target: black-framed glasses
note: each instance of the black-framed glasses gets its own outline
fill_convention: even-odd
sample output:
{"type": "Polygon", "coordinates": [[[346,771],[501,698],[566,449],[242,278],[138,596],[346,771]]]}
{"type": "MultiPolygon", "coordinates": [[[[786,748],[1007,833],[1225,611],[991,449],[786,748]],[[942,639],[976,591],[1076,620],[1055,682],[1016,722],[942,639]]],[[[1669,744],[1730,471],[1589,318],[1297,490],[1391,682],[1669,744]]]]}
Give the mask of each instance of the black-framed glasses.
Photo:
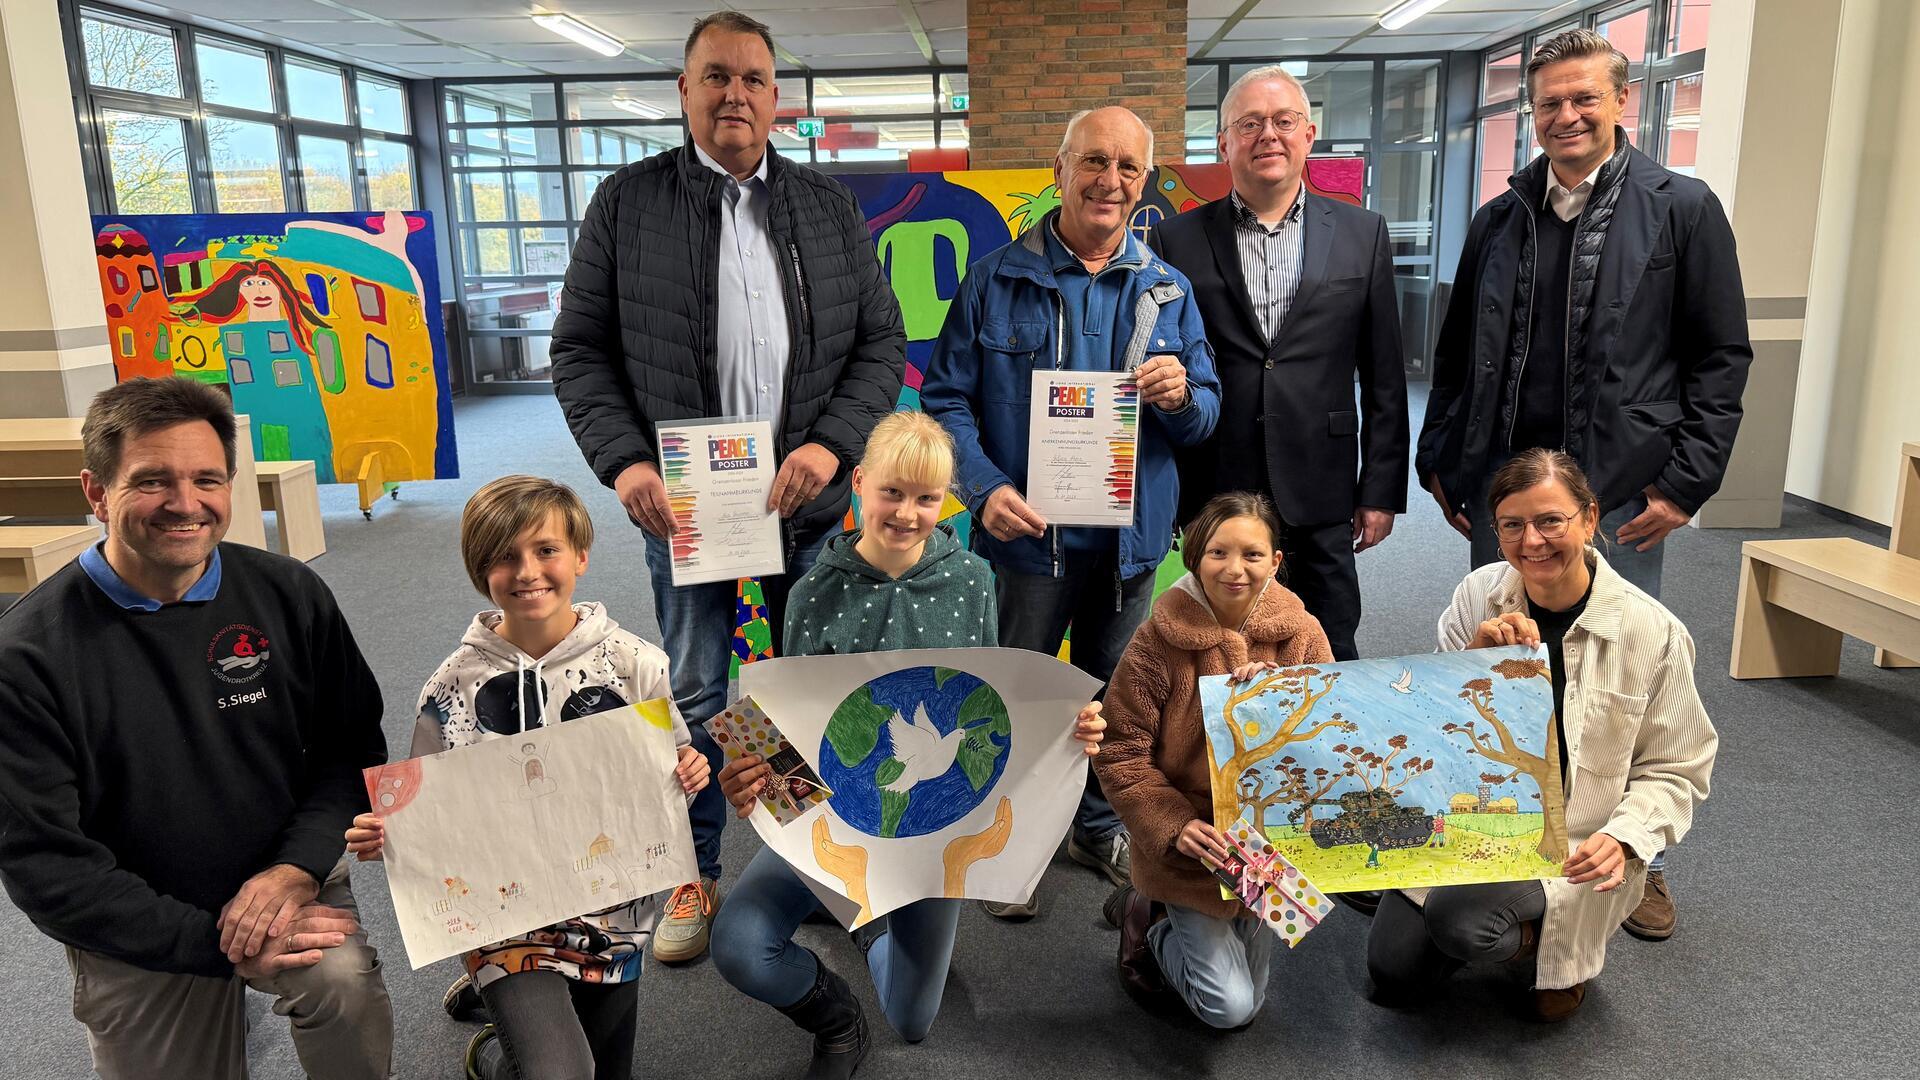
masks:
{"type": "Polygon", "coordinates": [[[1527,527],[1531,525],[1542,538],[1550,540],[1559,539],[1565,536],[1573,518],[1563,513],[1547,513],[1531,518],[1501,518],[1496,524],[1497,535],[1502,542],[1510,543],[1519,541],[1524,537],[1527,527]]]}
{"type": "Polygon", "coordinates": [[[1582,116],[1589,115],[1597,110],[1611,95],[1607,94],[1590,92],[1577,95],[1530,100],[1522,107],[1522,111],[1530,114],[1537,113],[1549,116],[1557,116],[1565,104],[1572,104],[1576,112],[1582,116]]]}
{"type": "Polygon", "coordinates": [[[1102,176],[1111,168],[1116,168],[1122,180],[1128,183],[1138,182],[1147,172],[1147,166],[1131,159],[1115,159],[1099,152],[1085,153],[1064,150],[1064,155],[1075,159],[1077,172],[1088,177],[1102,176]]]}
{"type": "Polygon", "coordinates": [[[1296,111],[1283,110],[1268,117],[1255,114],[1244,116],[1232,122],[1230,129],[1243,140],[1251,140],[1259,137],[1270,123],[1276,134],[1283,138],[1289,136],[1307,123],[1306,117],[1296,111]]]}

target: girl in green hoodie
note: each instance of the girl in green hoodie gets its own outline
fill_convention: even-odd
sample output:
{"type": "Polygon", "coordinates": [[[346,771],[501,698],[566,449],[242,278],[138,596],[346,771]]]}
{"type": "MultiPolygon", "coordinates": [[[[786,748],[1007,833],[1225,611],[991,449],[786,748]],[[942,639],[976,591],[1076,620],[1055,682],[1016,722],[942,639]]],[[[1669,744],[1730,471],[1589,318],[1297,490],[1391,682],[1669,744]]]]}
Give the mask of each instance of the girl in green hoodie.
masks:
{"type": "MultiPolygon", "coordinates": [[[[790,656],[998,645],[992,572],[985,560],[963,549],[952,528],[939,520],[954,469],[951,439],[937,422],[922,413],[896,412],[876,425],[851,482],[860,502],[860,530],[834,537],[813,568],[792,587],[784,636],[790,656]]],[[[723,978],[748,995],[772,1005],[815,1036],[807,1080],[851,1077],[869,1047],[865,1019],[848,983],[792,939],[796,927],[817,908],[817,900],[792,869],[770,849],[759,851],[717,914],[712,943],[714,961],[723,978]]],[[[909,1043],[925,1038],[940,1007],[962,901],[936,897],[900,907],[858,934],[886,1018],[909,1043]]],[[[746,817],[771,770],[750,754],[721,770],[722,793],[746,817]]],[[[1075,736],[1096,754],[1105,724],[1091,703],[1076,718],[1075,736]]]]}

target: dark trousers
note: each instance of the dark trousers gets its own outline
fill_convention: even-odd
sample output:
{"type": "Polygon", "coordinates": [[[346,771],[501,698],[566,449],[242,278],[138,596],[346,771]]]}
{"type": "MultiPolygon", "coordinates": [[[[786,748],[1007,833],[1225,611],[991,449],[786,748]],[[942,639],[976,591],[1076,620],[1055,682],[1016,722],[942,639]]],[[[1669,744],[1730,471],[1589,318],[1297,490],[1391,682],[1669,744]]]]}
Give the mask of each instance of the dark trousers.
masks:
{"type": "MultiPolygon", "coordinates": [[[[1000,646],[1057,655],[1070,623],[1073,633],[1070,655],[1074,666],[1106,684],[1134,632],[1150,612],[1155,574],[1151,570],[1121,581],[1117,575],[1117,558],[1112,552],[1098,556],[1068,552],[1062,577],[1025,574],[994,566],[1000,646]]],[[[1096,772],[1090,768],[1073,829],[1085,841],[1101,841],[1121,831],[1122,823],[1101,790],[1096,772]]]]}
{"type": "Polygon", "coordinates": [[[485,1080],[630,1080],[637,1033],[638,980],[608,984],[579,982],[552,971],[523,971],[494,980],[480,990],[491,1014],[504,1052],[500,1068],[484,1070],[485,1080]]]}
{"type": "Polygon", "coordinates": [[[1336,662],[1358,659],[1355,636],[1361,613],[1361,598],[1354,553],[1350,520],[1327,525],[1298,527],[1284,526],[1281,547],[1283,558],[1284,582],[1301,600],[1306,608],[1320,623],[1327,636],[1336,662]]]}
{"type": "Polygon", "coordinates": [[[1513,958],[1521,946],[1523,924],[1543,920],[1547,901],[1539,880],[1439,887],[1429,890],[1424,906],[1415,904],[1398,890],[1384,893],[1368,937],[1367,962],[1376,989],[1390,998],[1403,999],[1424,994],[1470,961],[1500,962],[1513,958]]]}

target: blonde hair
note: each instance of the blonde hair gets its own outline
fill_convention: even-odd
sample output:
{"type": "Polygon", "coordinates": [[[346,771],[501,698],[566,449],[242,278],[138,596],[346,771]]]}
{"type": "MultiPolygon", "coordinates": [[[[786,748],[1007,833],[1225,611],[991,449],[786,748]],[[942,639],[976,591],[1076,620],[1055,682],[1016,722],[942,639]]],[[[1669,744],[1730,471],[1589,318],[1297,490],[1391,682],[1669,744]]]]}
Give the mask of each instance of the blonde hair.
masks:
{"type": "Polygon", "coordinates": [[[860,464],[866,473],[884,475],[927,487],[947,488],[951,485],[955,464],[952,438],[944,428],[926,412],[896,411],[880,421],[870,435],[860,464]]]}
{"type": "Polygon", "coordinates": [[[573,489],[558,482],[528,475],[519,474],[502,477],[483,486],[467,502],[461,518],[461,544],[463,560],[472,584],[484,596],[490,596],[486,581],[488,568],[508,554],[523,535],[545,523],[550,513],[558,512],[568,542],[579,554],[590,551],[595,533],[587,507],[573,489]]]}

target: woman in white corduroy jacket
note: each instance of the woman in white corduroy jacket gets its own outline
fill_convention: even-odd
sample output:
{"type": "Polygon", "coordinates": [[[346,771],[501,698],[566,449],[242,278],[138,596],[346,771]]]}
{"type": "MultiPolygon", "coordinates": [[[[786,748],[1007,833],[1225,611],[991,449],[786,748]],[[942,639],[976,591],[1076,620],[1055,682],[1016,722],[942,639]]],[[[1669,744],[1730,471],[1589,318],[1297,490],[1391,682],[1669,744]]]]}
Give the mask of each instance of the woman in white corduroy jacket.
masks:
{"type": "Polygon", "coordinates": [[[1530,450],[1513,458],[1494,476],[1488,496],[1505,561],[1481,567],[1463,579],[1437,626],[1441,651],[1545,642],[1550,652],[1570,853],[1561,878],[1390,892],[1383,899],[1370,934],[1368,960],[1378,1002],[1413,1004],[1465,962],[1505,962],[1532,978],[1525,1012],[1547,1022],[1566,1018],[1584,1001],[1586,984],[1603,968],[1608,940],[1641,899],[1648,858],[1680,842],[1707,793],[1718,740],[1693,683],[1694,645],[1684,625],[1656,600],[1621,578],[1592,545],[1601,510],[1577,463],[1560,451],[1530,450]]]}

